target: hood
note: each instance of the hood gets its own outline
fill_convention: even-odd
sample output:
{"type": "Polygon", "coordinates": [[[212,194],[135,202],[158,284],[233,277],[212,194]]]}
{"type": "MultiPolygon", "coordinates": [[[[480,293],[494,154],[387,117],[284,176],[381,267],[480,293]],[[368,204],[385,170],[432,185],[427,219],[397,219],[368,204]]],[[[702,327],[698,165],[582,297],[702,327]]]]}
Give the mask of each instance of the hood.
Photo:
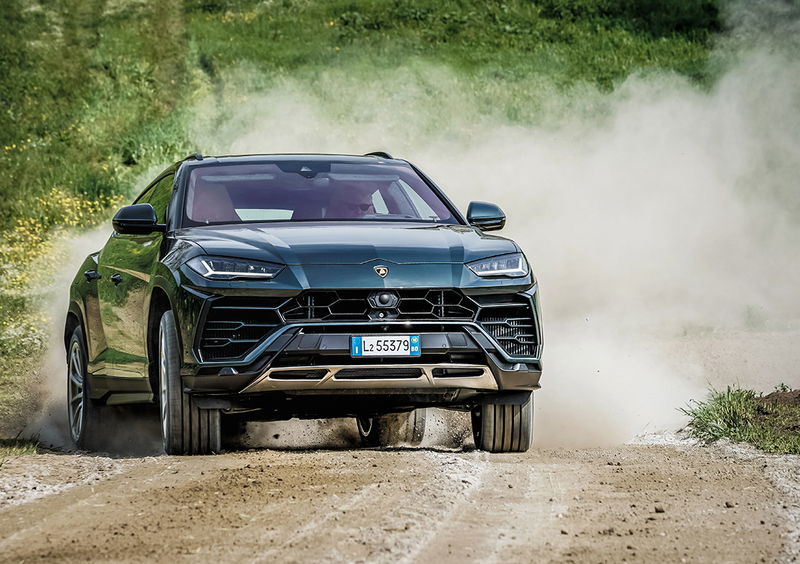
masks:
{"type": "Polygon", "coordinates": [[[362,264],[376,259],[397,264],[442,263],[463,263],[487,257],[519,251],[517,245],[508,239],[484,234],[472,227],[460,225],[434,225],[406,223],[328,222],[311,222],[305,223],[267,224],[246,224],[196,227],[179,230],[175,234],[177,238],[190,240],[201,246],[207,254],[269,261],[289,265],[345,265],[362,264]]]}

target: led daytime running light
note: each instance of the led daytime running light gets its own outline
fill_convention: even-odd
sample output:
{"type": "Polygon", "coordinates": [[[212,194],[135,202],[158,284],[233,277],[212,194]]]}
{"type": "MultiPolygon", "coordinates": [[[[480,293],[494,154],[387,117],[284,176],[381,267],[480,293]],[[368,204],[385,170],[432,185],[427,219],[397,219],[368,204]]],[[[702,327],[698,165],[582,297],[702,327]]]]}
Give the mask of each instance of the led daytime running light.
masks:
{"type": "Polygon", "coordinates": [[[215,280],[250,279],[272,279],[283,269],[283,265],[238,259],[232,259],[217,257],[196,257],[187,262],[189,267],[206,278],[215,280]]]}
{"type": "Polygon", "coordinates": [[[527,262],[521,253],[499,256],[472,262],[467,265],[476,275],[483,277],[506,277],[515,278],[527,276],[529,272],[527,262]]]}

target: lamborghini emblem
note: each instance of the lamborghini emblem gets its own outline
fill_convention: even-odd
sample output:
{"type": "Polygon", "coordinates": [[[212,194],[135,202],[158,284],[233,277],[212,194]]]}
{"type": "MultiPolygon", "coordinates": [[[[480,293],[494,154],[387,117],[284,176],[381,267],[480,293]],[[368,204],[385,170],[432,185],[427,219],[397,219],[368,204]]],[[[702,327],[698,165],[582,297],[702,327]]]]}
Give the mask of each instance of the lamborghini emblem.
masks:
{"type": "Polygon", "coordinates": [[[386,277],[389,271],[388,267],[384,266],[376,266],[375,265],[374,270],[378,276],[382,278],[386,277]]]}

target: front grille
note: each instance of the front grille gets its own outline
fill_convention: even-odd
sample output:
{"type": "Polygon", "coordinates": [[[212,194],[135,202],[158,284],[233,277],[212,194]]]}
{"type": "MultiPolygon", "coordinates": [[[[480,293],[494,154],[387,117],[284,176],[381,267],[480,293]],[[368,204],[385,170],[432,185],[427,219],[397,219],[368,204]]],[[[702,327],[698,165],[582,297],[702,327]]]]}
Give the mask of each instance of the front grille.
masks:
{"type": "MultiPolygon", "coordinates": [[[[510,356],[536,356],[538,343],[534,315],[529,298],[518,294],[503,294],[467,296],[457,289],[401,289],[397,290],[343,290],[333,291],[307,290],[292,298],[278,297],[219,297],[211,301],[199,342],[200,353],[205,361],[232,360],[242,358],[277,327],[285,323],[310,322],[350,322],[404,320],[419,322],[429,322],[427,330],[435,331],[444,330],[444,325],[433,327],[439,321],[474,321],[480,324],[510,356]],[[390,294],[389,307],[381,307],[380,294],[390,294]]],[[[320,331],[353,332],[347,327],[320,326],[320,331]]],[[[423,327],[416,325],[414,331],[422,331],[423,327]]],[[[398,330],[408,332],[401,325],[398,330]]],[[[365,326],[359,331],[370,331],[365,326]]]]}
{"type": "Polygon", "coordinates": [[[405,289],[384,291],[376,290],[305,291],[290,302],[280,310],[287,321],[354,321],[399,319],[422,320],[472,320],[477,310],[476,303],[458,291],[450,289],[405,289]],[[375,298],[385,292],[393,297],[393,307],[381,307],[375,298]]]}

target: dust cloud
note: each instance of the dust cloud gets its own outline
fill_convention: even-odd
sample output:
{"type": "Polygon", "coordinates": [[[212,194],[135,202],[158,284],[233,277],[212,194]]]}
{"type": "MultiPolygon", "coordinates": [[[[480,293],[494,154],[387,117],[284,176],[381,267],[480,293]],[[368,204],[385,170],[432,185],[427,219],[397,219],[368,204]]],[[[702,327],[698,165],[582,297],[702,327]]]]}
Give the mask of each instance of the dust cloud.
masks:
{"type": "Polygon", "coordinates": [[[679,428],[684,420],[676,408],[704,395],[708,385],[740,384],[769,392],[777,383],[800,384],[797,351],[800,274],[796,251],[800,238],[800,59],[794,41],[799,11],[779,2],[727,4],[730,29],[711,58],[723,70],[712,88],[701,88],[674,74],[633,76],[609,95],[583,85],[563,93],[535,79],[513,86],[538,105],[530,126],[510,122],[500,110],[487,109],[484,96],[493,89],[449,69],[411,60],[396,69],[330,69],[311,79],[273,79],[265,89],[251,68],[232,69],[198,106],[192,133],[197,146],[207,153],[312,152],[353,153],[384,150],[415,163],[432,176],[463,211],[470,200],[496,201],[509,215],[505,234],[520,242],[535,270],[541,287],[545,337],[543,389],[537,393],[537,445],[579,446],[623,443],[638,434],[679,428]]]}
{"type": "MultiPolygon", "coordinates": [[[[34,438],[43,445],[68,450],[74,446],[71,442],[66,410],[66,372],[64,334],[64,322],[67,312],[70,285],[80,266],[88,255],[101,249],[111,234],[110,222],[82,234],[67,232],[58,237],[47,260],[59,263],[65,267],[56,270],[56,276],[50,281],[49,288],[43,289],[43,294],[51,296],[50,301],[43,309],[47,312],[50,322],[47,352],[37,379],[32,380],[31,384],[38,409],[22,432],[22,436],[34,438]]],[[[139,408],[121,407],[109,407],[106,411],[106,424],[115,431],[108,434],[99,448],[119,456],[137,456],[159,454],[162,450],[157,411],[148,405],[139,408]]]]}
{"type": "Polygon", "coordinates": [[[42,294],[50,297],[49,301],[42,309],[47,312],[50,324],[47,351],[37,378],[31,381],[39,411],[31,419],[22,434],[28,437],[35,437],[44,444],[60,447],[69,447],[69,432],[66,409],[66,372],[64,334],[64,323],[68,309],[70,285],[79,267],[88,255],[101,249],[111,232],[110,224],[82,234],[67,232],[58,237],[53,244],[53,249],[45,260],[60,264],[64,268],[50,269],[56,274],[49,282],[48,287],[41,289],[42,294]]]}
{"type": "MultiPolygon", "coordinates": [[[[358,447],[361,443],[356,423],[353,418],[333,418],[331,419],[278,421],[274,422],[248,422],[244,433],[237,442],[242,447],[270,448],[280,450],[317,449],[345,449],[358,447]]],[[[428,409],[424,437],[420,448],[439,448],[460,449],[467,444],[471,444],[472,438],[469,415],[437,409],[428,409]]]]}
{"type": "Polygon", "coordinates": [[[279,450],[296,450],[322,448],[333,449],[341,448],[345,449],[356,447],[360,444],[358,432],[355,422],[352,418],[341,419],[337,418],[330,419],[302,420],[295,419],[287,421],[265,422],[249,422],[244,435],[240,440],[242,446],[249,447],[269,448],[279,450]]]}

